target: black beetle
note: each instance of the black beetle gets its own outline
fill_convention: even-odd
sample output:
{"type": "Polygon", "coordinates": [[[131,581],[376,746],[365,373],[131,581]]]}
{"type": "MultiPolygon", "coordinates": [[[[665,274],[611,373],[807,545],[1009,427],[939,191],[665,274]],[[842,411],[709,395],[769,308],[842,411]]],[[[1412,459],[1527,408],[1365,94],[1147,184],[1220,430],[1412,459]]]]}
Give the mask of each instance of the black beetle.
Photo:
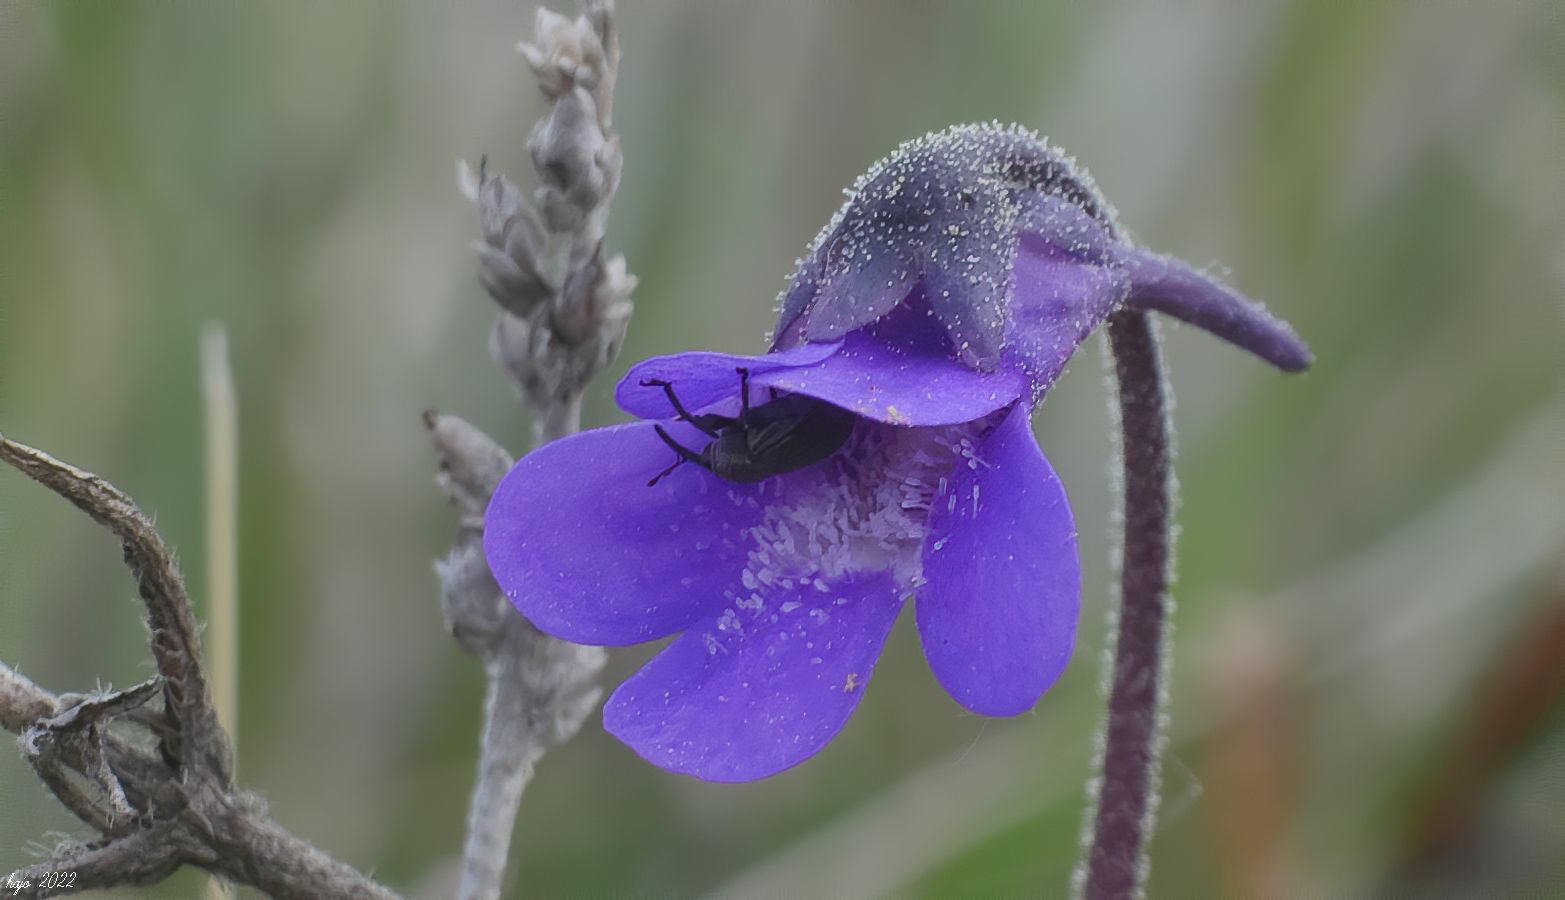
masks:
{"type": "Polygon", "coordinates": [[[739,368],[741,387],[741,410],[738,417],[711,414],[693,415],[683,406],[670,382],[658,379],[642,380],[641,386],[662,387],[679,420],[687,422],[714,440],[698,452],[681,445],[660,425],[655,426],[656,433],[680,458],[647,483],[651,486],[686,461],[694,463],[731,482],[752,483],[802,468],[824,460],[841,448],[853,431],[856,415],[839,407],[804,395],[771,393],[770,401],[751,407],[749,399],[749,369],[739,368]]]}

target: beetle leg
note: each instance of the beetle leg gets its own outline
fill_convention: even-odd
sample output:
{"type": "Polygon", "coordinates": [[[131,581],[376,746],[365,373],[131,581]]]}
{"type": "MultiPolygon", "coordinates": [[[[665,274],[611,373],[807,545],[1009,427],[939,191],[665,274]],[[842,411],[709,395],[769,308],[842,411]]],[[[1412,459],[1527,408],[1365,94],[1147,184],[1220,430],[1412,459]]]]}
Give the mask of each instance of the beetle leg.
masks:
{"type": "Polygon", "coordinates": [[[736,370],[740,376],[741,386],[741,412],[740,417],[742,420],[748,418],[750,411],[749,386],[750,369],[741,367],[736,370]]]}
{"type": "Polygon", "coordinates": [[[680,456],[682,461],[688,461],[705,467],[701,455],[677,442],[661,425],[655,425],[654,429],[658,436],[672,449],[680,456]]]}
{"type": "Polygon", "coordinates": [[[640,382],[641,386],[656,387],[661,387],[664,391],[668,400],[675,411],[678,418],[684,421],[690,421],[695,418],[683,405],[676,393],[671,382],[660,379],[644,379],[640,382]]]}
{"type": "Polygon", "coordinates": [[[662,387],[679,420],[687,422],[710,437],[718,437],[717,429],[734,425],[737,421],[729,417],[717,415],[693,415],[685,408],[675,392],[672,383],[662,379],[645,379],[640,382],[641,386],[662,387]]]}

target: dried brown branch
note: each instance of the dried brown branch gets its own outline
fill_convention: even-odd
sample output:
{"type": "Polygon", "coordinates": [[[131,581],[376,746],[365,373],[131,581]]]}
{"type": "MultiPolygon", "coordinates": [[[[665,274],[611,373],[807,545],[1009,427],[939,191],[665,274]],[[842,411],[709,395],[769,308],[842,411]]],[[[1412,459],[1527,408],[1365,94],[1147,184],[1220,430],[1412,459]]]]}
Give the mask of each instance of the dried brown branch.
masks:
{"type": "Polygon", "coordinates": [[[180,864],[175,847],[178,839],[173,825],[161,825],[139,831],[125,838],[95,845],[61,845],[51,860],[31,866],[10,875],[11,882],[29,886],[18,889],[16,896],[50,896],[79,891],[127,886],[144,886],[154,884],[166,878],[179,868],[180,864]],[[50,883],[51,876],[57,878],[67,872],[70,880],[56,889],[43,889],[43,885],[50,883]]]}
{"type": "Polygon", "coordinates": [[[226,780],[232,759],[210,703],[199,635],[184,582],[171,553],[148,518],[123,492],[97,476],[57,460],[40,450],[0,438],[0,459],[62,496],[121,539],[126,564],[130,568],[146,609],[152,655],[163,685],[167,718],[171,726],[165,735],[165,751],[177,762],[189,748],[199,748],[218,754],[203,763],[226,780]]]}
{"type": "Polygon", "coordinates": [[[184,865],[194,865],[283,898],[345,897],[390,898],[396,896],[359,873],[284,831],[268,818],[262,804],[235,789],[231,746],[213,708],[195,620],[185,584],[169,550],[145,514],[124,493],[106,481],[29,446],[0,438],[0,459],[62,496],[119,537],[146,610],[156,677],[131,689],[83,695],[55,695],[0,663],[0,726],[21,736],[22,754],[65,807],[97,833],[92,841],[61,843],[50,860],[12,874],[16,897],[42,897],[96,888],[156,883],[184,865]],[[64,871],[76,873],[69,883],[55,884],[44,876],[64,871]]]}
{"type": "Polygon", "coordinates": [[[34,722],[52,714],[57,710],[58,701],[52,694],[4,663],[0,663],[0,728],[17,734],[29,727],[34,722]]]}

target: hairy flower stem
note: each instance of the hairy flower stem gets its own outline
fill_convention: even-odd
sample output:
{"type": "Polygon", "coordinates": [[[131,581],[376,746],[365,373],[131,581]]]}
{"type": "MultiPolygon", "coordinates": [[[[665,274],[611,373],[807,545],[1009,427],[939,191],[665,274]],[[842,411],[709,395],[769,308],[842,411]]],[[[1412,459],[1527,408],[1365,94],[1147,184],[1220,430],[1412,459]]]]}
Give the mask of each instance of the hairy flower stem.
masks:
{"type": "Polygon", "coordinates": [[[1123,310],[1109,318],[1108,333],[1118,387],[1123,467],[1123,553],[1112,684],[1092,835],[1085,862],[1084,896],[1091,899],[1141,897],[1149,868],[1146,845],[1155,823],[1165,731],[1165,715],[1174,496],[1171,423],[1157,339],[1147,314],[1123,310]]]}

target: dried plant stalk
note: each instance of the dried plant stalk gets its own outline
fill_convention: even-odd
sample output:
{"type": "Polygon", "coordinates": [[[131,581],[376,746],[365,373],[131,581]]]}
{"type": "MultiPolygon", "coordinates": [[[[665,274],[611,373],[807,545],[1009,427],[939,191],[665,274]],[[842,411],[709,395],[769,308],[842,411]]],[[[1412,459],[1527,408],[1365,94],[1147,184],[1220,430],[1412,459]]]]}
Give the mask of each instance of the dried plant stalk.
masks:
{"type": "MultiPolygon", "coordinates": [[[[528,143],[539,187],[529,202],[515,185],[481,162],[476,172],[462,162],[457,173],[462,190],[478,207],[483,238],[474,244],[480,259],[480,281],[502,310],[490,336],[490,352],[505,369],[533,417],[535,446],[575,432],[580,426],[582,391],[618,352],[629,319],[634,282],[621,256],[605,260],[603,242],[608,211],[621,174],[621,156],[610,116],[619,55],[612,2],[588,0],[574,20],[540,8],[533,41],[518,46],[551,106],[534,128],[528,143]]],[[[605,661],[601,648],[580,646],[542,634],[512,608],[488,569],[482,550],[482,516],[491,495],[512,459],[494,440],[460,419],[431,412],[425,415],[441,459],[440,484],[463,513],[452,551],[437,565],[446,625],[464,649],[482,659],[488,684],[478,772],[469,811],[459,897],[486,900],[500,895],[517,811],[536,764],[547,750],[574,735],[599,701],[595,677],[605,661]]]]}

